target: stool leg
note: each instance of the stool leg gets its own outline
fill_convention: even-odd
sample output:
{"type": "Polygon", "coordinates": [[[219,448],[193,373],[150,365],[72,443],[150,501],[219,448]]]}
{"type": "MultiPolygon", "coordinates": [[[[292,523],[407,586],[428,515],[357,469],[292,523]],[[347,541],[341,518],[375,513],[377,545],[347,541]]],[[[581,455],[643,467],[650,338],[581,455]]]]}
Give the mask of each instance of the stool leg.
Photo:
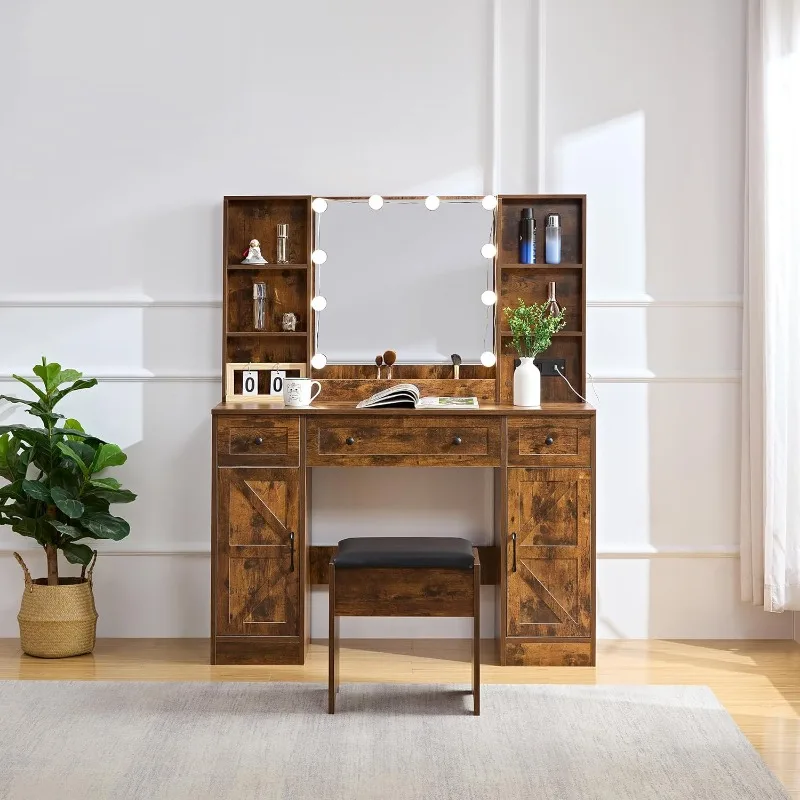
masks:
{"type": "Polygon", "coordinates": [[[480,635],[480,600],[481,578],[481,570],[480,563],[476,563],[473,569],[474,573],[474,622],[473,645],[473,686],[474,716],[480,716],[480,660],[481,656],[480,649],[481,642],[480,635]]]}
{"type": "Polygon", "coordinates": [[[328,644],[329,648],[328,661],[328,713],[334,715],[336,695],[338,688],[338,641],[335,608],[335,565],[330,562],[329,569],[329,635],[328,644]]]}

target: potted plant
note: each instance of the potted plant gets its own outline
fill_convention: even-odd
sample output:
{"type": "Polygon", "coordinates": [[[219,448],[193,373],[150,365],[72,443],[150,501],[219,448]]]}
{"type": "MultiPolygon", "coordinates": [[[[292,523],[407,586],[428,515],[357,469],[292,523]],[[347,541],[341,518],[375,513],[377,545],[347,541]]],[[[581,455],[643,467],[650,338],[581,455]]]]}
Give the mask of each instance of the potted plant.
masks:
{"type": "Polygon", "coordinates": [[[41,387],[18,375],[12,376],[35,394],[33,400],[1,395],[2,400],[27,406],[26,411],[40,421],[40,427],[19,424],[0,426],[0,476],[9,482],[0,489],[0,525],[9,525],[15,532],[35,540],[45,551],[48,577],[33,580],[19,554],[15,553],[26,578],[19,619],[22,650],[28,654],[43,657],[65,657],[93,651],[97,617],[92,590],[92,572],[96,551],[82,540],[123,539],[129,534],[128,522],[109,513],[110,504],[132,502],[137,496],[111,477],[98,477],[107,468],[125,463],[127,457],[119,447],[86,433],[77,420],[65,417],[53,410],[68,394],[97,385],[96,379],[84,379],[81,373],[44,360],[32,370],[41,381],[41,387]],[[58,551],[71,563],[83,565],[80,578],[59,576],[58,551]]]}
{"type": "Polygon", "coordinates": [[[541,375],[534,363],[535,357],[550,347],[553,334],[561,330],[566,323],[565,316],[566,309],[557,309],[550,300],[539,304],[526,305],[523,300],[519,298],[517,306],[504,308],[504,314],[508,322],[512,337],[511,347],[517,352],[521,363],[515,370],[513,385],[513,402],[515,406],[528,407],[536,407],[540,406],[541,390],[541,375]]]}

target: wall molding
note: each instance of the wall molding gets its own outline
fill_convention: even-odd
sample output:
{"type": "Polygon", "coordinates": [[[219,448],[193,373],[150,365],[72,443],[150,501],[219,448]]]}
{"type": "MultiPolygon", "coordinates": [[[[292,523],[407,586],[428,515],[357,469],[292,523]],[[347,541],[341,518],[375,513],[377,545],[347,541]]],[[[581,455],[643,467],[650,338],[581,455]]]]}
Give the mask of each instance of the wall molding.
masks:
{"type": "MultiPolygon", "coordinates": [[[[739,547],[730,545],[709,545],[704,547],[636,545],[622,544],[612,544],[597,547],[597,558],[605,560],[676,559],[706,559],[739,558],[739,547]]],[[[195,556],[210,557],[211,551],[208,542],[193,542],[179,545],[150,545],[139,548],[119,548],[98,550],[101,557],[185,556],[195,556]]],[[[41,548],[22,548],[0,547],[0,556],[12,556],[13,552],[39,555],[41,548]]]]}
{"type": "MultiPolygon", "coordinates": [[[[176,308],[219,309],[223,306],[220,298],[175,298],[155,299],[144,296],[123,296],[110,294],[106,295],[66,296],[28,295],[16,297],[0,298],[0,308],[124,308],[155,309],[176,308]]],[[[646,295],[638,296],[587,300],[587,308],[743,308],[742,296],[733,296],[702,298],[675,298],[657,299],[646,295]]]]}
{"type": "Polygon", "coordinates": [[[742,377],[741,371],[735,371],[713,374],[676,373],[669,375],[659,375],[646,371],[641,372],[621,373],[592,373],[590,377],[595,384],[658,384],[662,383],[669,384],[736,384],[741,383],[742,377]]]}

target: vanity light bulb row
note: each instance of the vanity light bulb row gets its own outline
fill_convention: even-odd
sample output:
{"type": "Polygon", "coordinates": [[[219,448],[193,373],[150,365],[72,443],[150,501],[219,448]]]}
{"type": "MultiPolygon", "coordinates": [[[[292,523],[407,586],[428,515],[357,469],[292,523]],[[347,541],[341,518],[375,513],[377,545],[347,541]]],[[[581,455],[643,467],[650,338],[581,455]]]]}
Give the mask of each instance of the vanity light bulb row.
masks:
{"type": "Polygon", "coordinates": [[[327,253],[323,250],[317,249],[312,252],[311,257],[312,262],[316,265],[324,264],[327,259],[327,253]]]}
{"type": "Polygon", "coordinates": [[[495,365],[496,361],[496,357],[494,353],[490,351],[486,351],[481,354],[480,359],[482,365],[486,367],[491,367],[495,365]]]}
{"type": "Polygon", "coordinates": [[[313,355],[311,359],[311,364],[312,368],[319,370],[324,368],[327,363],[327,357],[322,353],[318,352],[313,355]]]}
{"type": "Polygon", "coordinates": [[[321,295],[316,295],[311,302],[311,308],[316,311],[320,312],[324,310],[327,305],[327,301],[325,297],[321,295]]]}

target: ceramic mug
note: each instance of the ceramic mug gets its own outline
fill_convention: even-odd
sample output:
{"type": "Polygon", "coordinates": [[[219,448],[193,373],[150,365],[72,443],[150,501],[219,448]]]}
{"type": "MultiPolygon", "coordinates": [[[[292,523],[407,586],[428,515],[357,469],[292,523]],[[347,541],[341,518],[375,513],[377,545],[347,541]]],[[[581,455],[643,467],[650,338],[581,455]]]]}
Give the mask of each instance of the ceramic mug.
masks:
{"type": "Polygon", "coordinates": [[[321,382],[307,378],[285,378],[283,393],[284,397],[284,402],[287,407],[308,407],[321,391],[321,382]],[[316,393],[312,394],[312,388],[314,384],[318,387],[316,393]]]}

